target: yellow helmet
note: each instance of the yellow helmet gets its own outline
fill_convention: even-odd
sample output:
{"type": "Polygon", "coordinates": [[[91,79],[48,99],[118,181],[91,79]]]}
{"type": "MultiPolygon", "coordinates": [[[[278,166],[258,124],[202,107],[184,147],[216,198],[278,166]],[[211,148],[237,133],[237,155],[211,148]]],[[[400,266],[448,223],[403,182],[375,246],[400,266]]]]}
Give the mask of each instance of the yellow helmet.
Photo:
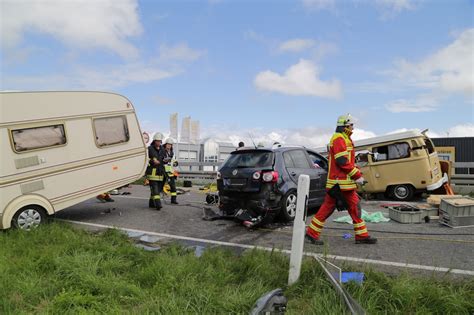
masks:
{"type": "Polygon", "coordinates": [[[339,116],[337,122],[337,126],[345,126],[350,125],[354,123],[353,120],[352,116],[349,113],[344,115],[339,116]]]}

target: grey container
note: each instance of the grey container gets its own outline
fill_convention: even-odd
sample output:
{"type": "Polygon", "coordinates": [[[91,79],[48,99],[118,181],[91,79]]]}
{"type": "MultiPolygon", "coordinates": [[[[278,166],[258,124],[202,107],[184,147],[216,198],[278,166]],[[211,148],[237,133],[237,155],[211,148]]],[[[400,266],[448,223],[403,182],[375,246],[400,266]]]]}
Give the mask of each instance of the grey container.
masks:
{"type": "Polygon", "coordinates": [[[403,224],[412,223],[421,223],[426,215],[420,209],[414,208],[410,210],[400,210],[393,207],[389,207],[389,218],[400,223],[405,223],[403,224]]]}
{"type": "Polygon", "coordinates": [[[440,217],[439,222],[445,225],[452,227],[465,227],[474,226],[474,198],[468,197],[460,196],[456,198],[442,199],[440,205],[440,217]]]}

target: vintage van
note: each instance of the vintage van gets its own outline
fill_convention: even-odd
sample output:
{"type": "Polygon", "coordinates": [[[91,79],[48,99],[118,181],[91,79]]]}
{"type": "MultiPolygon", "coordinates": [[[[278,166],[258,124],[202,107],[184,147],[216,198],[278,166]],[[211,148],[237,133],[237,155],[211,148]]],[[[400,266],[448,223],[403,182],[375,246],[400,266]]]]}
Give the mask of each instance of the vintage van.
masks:
{"type": "Polygon", "coordinates": [[[145,170],[147,161],[145,145],[133,105],[127,98],[117,94],[101,92],[0,92],[0,228],[5,229],[12,226],[24,229],[35,227],[44,222],[47,216],[102,193],[127,184],[141,177],[145,170]]]}
{"type": "Polygon", "coordinates": [[[433,143],[426,134],[426,130],[422,132],[413,130],[356,141],[354,142],[356,158],[356,162],[368,183],[363,188],[364,192],[371,193],[385,193],[386,196],[402,201],[410,200],[417,193],[434,190],[442,186],[448,181],[448,175],[442,173],[439,159],[433,143]]]}

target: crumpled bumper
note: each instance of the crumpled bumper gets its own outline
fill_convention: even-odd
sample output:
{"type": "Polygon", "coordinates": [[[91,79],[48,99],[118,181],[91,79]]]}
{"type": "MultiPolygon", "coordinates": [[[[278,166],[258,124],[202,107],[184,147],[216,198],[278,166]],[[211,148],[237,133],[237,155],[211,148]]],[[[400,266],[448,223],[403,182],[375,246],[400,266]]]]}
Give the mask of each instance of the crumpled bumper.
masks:
{"type": "Polygon", "coordinates": [[[448,182],[448,177],[446,173],[444,173],[443,177],[438,181],[437,182],[427,186],[427,190],[430,191],[434,190],[440,187],[446,183],[448,182]]]}

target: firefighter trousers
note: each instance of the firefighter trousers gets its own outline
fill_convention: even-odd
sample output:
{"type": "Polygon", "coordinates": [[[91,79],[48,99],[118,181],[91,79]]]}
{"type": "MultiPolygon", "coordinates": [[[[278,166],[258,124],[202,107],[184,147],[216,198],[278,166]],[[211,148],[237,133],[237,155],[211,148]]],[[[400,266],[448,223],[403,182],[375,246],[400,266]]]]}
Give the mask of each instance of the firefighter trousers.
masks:
{"type": "MultiPolygon", "coordinates": [[[[353,221],[355,235],[355,239],[363,239],[369,237],[369,235],[364,221],[361,217],[360,200],[355,190],[350,190],[341,192],[348,205],[348,211],[353,221]]],[[[307,228],[306,233],[315,239],[319,239],[321,233],[326,220],[334,211],[336,207],[336,199],[330,196],[326,193],[324,202],[312,219],[310,224],[307,228]]]]}
{"type": "Polygon", "coordinates": [[[152,207],[161,208],[161,192],[163,188],[163,181],[161,181],[149,180],[150,191],[150,195],[149,206],[152,207]]]}

